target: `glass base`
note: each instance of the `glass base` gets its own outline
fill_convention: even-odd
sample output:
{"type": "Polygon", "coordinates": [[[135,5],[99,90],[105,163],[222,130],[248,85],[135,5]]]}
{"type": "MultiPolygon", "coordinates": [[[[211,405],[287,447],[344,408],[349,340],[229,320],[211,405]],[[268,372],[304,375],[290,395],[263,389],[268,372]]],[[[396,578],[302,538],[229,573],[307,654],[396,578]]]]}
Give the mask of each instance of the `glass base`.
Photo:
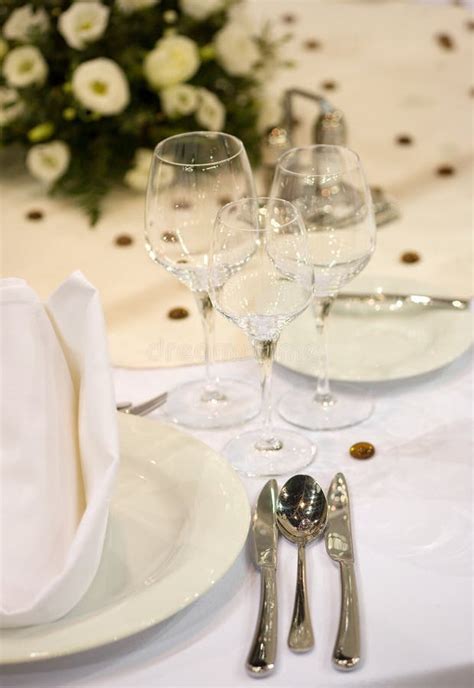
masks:
{"type": "Polygon", "coordinates": [[[278,406],[279,413],[286,421],[300,427],[311,430],[333,430],[352,426],[360,423],[368,418],[372,414],[374,407],[371,395],[355,386],[347,385],[341,385],[336,383],[332,385],[330,398],[324,402],[315,400],[315,391],[304,391],[298,392],[293,390],[282,397],[278,406]]]}
{"type": "Polygon", "coordinates": [[[314,459],[316,452],[316,447],[309,439],[297,433],[277,427],[274,431],[275,439],[268,444],[275,448],[265,448],[265,442],[262,443],[262,436],[260,430],[245,432],[231,440],[223,449],[223,453],[235,469],[244,474],[251,477],[262,476],[276,476],[297,471],[309,465],[314,459]]]}
{"type": "Polygon", "coordinates": [[[244,423],[259,414],[261,403],[259,391],[251,385],[237,380],[229,379],[220,379],[216,384],[217,393],[209,392],[204,381],[200,380],[183,384],[170,391],[164,409],[169,419],[176,423],[192,428],[201,429],[224,428],[244,423]]]}

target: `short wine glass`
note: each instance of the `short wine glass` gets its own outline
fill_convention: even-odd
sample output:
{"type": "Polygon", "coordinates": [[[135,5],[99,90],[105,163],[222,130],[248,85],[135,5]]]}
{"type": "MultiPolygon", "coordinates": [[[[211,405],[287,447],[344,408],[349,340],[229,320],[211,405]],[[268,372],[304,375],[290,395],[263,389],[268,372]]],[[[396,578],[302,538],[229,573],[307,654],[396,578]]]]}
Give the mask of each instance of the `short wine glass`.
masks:
{"type": "Polygon", "coordinates": [[[215,308],[226,317],[244,330],[250,339],[261,371],[263,425],[260,430],[249,430],[232,439],[224,449],[224,453],[236,469],[250,476],[283,474],[303,468],[313,460],[315,449],[310,440],[294,431],[273,427],[271,417],[271,373],[275,349],[282,329],[311,303],[313,289],[313,269],[309,255],[305,228],[297,209],[286,200],[255,198],[233,202],[221,208],[216,219],[210,257],[210,295],[215,308]]]}
{"type": "Polygon", "coordinates": [[[316,322],[317,380],[315,393],[297,392],[293,390],[282,398],[279,405],[279,413],[290,423],[312,430],[327,430],[351,426],[365,420],[373,411],[372,397],[353,386],[336,384],[332,390],[329,383],[327,355],[324,324],[332,304],[340,289],[362,271],[369,261],[375,248],[376,232],[371,196],[360,160],[356,153],[344,147],[329,145],[317,145],[289,150],[279,159],[275,173],[271,195],[289,200],[295,204],[301,214],[307,230],[309,247],[315,274],[315,294],[312,306],[316,322]]]}
{"type": "Polygon", "coordinates": [[[244,422],[259,413],[258,390],[242,380],[218,379],[211,372],[214,314],[208,291],[208,256],[215,217],[220,207],[234,199],[254,196],[254,180],[245,149],[241,141],[226,133],[197,131],[173,136],[160,142],[155,149],[149,175],[146,203],[146,225],[145,236],[146,250],[151,258],[189,287],[194,294],[202,319],[204,334],[205,379],[186,383],[170,391],[167,398],[166,411],[170,419],[187,426],[201,428],[227,427],[244,422]]]}

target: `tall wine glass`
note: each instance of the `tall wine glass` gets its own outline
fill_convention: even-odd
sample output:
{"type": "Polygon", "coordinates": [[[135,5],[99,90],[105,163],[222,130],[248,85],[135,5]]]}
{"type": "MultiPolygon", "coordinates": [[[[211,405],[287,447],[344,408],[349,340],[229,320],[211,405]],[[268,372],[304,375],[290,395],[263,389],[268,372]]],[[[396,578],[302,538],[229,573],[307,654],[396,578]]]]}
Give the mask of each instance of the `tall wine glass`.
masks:
{"type": "Polygon", "coordinates": [[[216,219],[210,258],[210,292],[212,301],[216,309],[246,332],[250,339],[261,370],[263,425],[261,430],[245,432],[231,440],[223,450],[234,467],[248,475],[276,475],[300,469],[312,461],[315,449],[308,439],[292,431],[273,428],[271,418],[271,376],[274,353],[282,328],[304,310],[311,303],[313,287],[313,270],[309,257],[305,228],[296,207],[286,201],[277,199],[245,199],[227,205],[220,210],[216,219]]]}
{"type": "Polygon", "coordinates": [[[243,422],[257,414],[259,409],[258,392],[245,382],[229,379],[216,379],[212,373],[212,339],[214,315],[208,291],[208,257],[214,221],[219,208],[231,200],[255,195],[253,177],[245,149],[241,141],[234,136],[217,132],[191,132],[164,139],[155,149],[149,175],[146,203],[146,249],[151,258],[188,286],[194,294],[203,322],[205,350],[205,380],[186,383],[169,392],[166,409],[168,414],[174,421],[191,427],[206,428],[224,427],[243,422]]]}
{"type": "Polygon", "coordinates": [[[329,145],[317,145],[289,150],[279,159],[272,186],[272,196],[288,199],[299,209],[307,230],[309,246],[315,274],[315,296],[312,304],[316,326],[316,349],[318,353],[318,375],[315,394],[292,392],[283,397],[279,405],[280,414],[288,421],[296,425],[313,430],[335,429],[354,425],[366,419],[374,409],[371,397],[348,385],[338,385],[331,389],[329,381],[325,332],[325,322],[335,297],[341,288],[362,271],[370,259],[375,247],[376,230],[370,193],[358,154],[344,147],[329,145]]]}

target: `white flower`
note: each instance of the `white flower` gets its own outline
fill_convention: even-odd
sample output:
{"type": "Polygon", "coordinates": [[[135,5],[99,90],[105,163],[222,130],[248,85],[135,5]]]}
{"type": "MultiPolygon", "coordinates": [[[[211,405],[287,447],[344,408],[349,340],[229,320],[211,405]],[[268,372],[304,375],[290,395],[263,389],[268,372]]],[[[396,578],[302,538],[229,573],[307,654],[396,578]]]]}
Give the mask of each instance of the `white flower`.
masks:
{"type": "Polygon", "coordinates": [[[96,0],[80,0],[70,5],[68,9],[59,16],[58,23],[58,29],[69,46],[79,50],[86,48],[88,43],[98,40],[103,34],[107,26],[110,9],[96,0]]]}
{"type": "Polygon", "coordinates": [[[149,171],[153,155],[153,151],[150,149],[139,148],[135,153],[134,166],[125,174],[124,181],[128,186],[138,191],[145,191],[147,187],[149,171]]]}
{"type": "Polygon", "coordinates": [[[188,84],[180,84],[168,87],[160,92],[161,103],[165,114],[171,118],[183,116],[191,114],[196,110],[198,103],[198,89],[188,84]]]}
{"type": "Polygon", "coordinates": [[[188,37],[177,35],[165,37],[158,41],[155,48],[146,56],[144,63],[144,73],[151,86],[158,90],[189,80],[198,70],[200,63],[199,53],[196,43],[188,37]]]}
{"type": "Polygon", "coordinates": [[[145,9],[157,4],[160,0],[116,0],[116,4],[119,9],[122,13],[129,14],[140,10],[145,9]]]}
{"type": "Polygon", "coordinates": [[[198,20],[202,20],[206,18],[210,15],[219,11],[225,6],[227,0],[180,0],[180,6],[183,12],[194,19],[198,20]]]}
{"type": "Polygon", "coordinates": [[[256,43],[245,27],[234,21],[229,23],[217,33],[214,40],[215,44],[217,60],[228,73],[234,76],[243,76],[249,74],[260,56],[256,43]]]}
{"type": "Polygon", "coordinates": [[[200,126],[213,131],[221,131],[225,122],[225,109],[222,103],[216,95],[205,88],[201,88],[199,91],[199,104],[196,113],[196,119],[200,126]]]}
{"type": "Polygon", "coordinates": [[[37,31],[43,33],[49,29],[49,21],[48,16],[44,8],[40,8],[35,11],[31,5],[23,5],[12,12],[3,26],[3,35],[8,39],[23,42],[27,42],[32,32],[37,31]]]}
{"type": "Polygon", "coordinates": [[[72,90],[75,97],[83,106],[92,111],[104,115],[114,115],[124,111],[130,100],[129,86],[124,71],[113,61],[106,58],[97,58],[81,63],[75,70],[72,77],[72,90]]]}
{"type": "Polygon", "coordinates": [[[4,87],[0,87],[0,126],[4,126],[15,120],[24,110],[24,104],[20,101],[18,92],[16,90],[4,87]]]}
{"type": "Polygon", "coordinates": [[[69,165],[70,159],[70,151],[68,146],[62,141],[57,140],[48,143],[35,145],[28,152],[26,160],[26,164],[28,169],[33,176],[41,181],[51,184],[61,177],[66,171],[69,165]]]}
{"type": "Polygon", "coordinates": [[[41,53],[36,47],[27,45],[15,48],[8,53],[3,63],[2,72],[8,84],[12,86],[20,88],[43,83],[47,77],[48,69],[46,62],[41,53]]]}

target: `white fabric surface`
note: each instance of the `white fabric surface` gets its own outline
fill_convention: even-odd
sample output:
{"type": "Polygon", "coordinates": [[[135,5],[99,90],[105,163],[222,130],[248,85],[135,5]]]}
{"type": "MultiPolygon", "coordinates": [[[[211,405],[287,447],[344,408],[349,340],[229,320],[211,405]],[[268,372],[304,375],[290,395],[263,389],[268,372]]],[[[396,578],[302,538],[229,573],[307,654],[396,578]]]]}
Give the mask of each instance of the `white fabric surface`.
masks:
{"type": "Polygon", "coordinates": [[[118,462],[118,441],[111,375],[107,353],[104,321],[97,291],[79,273],[75,273],[54,292],[45,308],[34,292],[22,279],[0,280],[1,354],[1,403],[0,570],[1,574],[0,625],[6,627],[45,623],[63,616],[81,599],[94,577],[100,560],[108,513],[108,501],[118,462]]]}
{"type": "MultiPolygon", "coordinates": [[[[354,536],[361,612],[364,662],[353,674],[341,674],[332,669],[330,660],[339,614],[339,573],[320,542],[308,548],[308,571],[312,612],[317,646],[311,654],[298,656],[287,650],[286,639],[292,609],[296,568],[296,550],[286,542],[280,541],[278,574],[280,622],[278,663],[276,673],[264,683],[278,688],[355,686],[363,688],[470,688],[472,665],[472,427],[471,412],[473,379],[470,352],[440,371],[407,381],[374,385],[376,408],[372,417],[362,425],[337,432],[309,433],[318,444],[318,457],[308,470],[326,490],[333,475],[340,470],[346,474],[351,492],[354,536]],[[370,461],[356,462],[347,455],[350,444],[361,439],[374,442],[378,454],[370,461]]],[[[3,684],[10,687],[61,688],[84,685],[90,688],[204,688],[251,687],[255,681],[245,675],[244,662],[254,628],[259,596],[259,576],[251,562],[248,546],[224,579],[194,605],[150,631],[108,647],[74,657],[30,667],[22,666],[6,671],[3,684]]],[[[201,366],[171,370],[115,371],[116,399],[140,401],[181,382],[203,375],[201,366]]],[[[305,378],[276,367],[274,395],[276,399],[291,386],[308,384],[305,378]]],[[[258,380],[254,361],[220,365],[220,372],[251,380],[258,380]]],[[[195,433],[218,450],[235,430],[195,433]]],[[[264,481],[260,479],[244,480],[252,505],[264,481]]]]}

